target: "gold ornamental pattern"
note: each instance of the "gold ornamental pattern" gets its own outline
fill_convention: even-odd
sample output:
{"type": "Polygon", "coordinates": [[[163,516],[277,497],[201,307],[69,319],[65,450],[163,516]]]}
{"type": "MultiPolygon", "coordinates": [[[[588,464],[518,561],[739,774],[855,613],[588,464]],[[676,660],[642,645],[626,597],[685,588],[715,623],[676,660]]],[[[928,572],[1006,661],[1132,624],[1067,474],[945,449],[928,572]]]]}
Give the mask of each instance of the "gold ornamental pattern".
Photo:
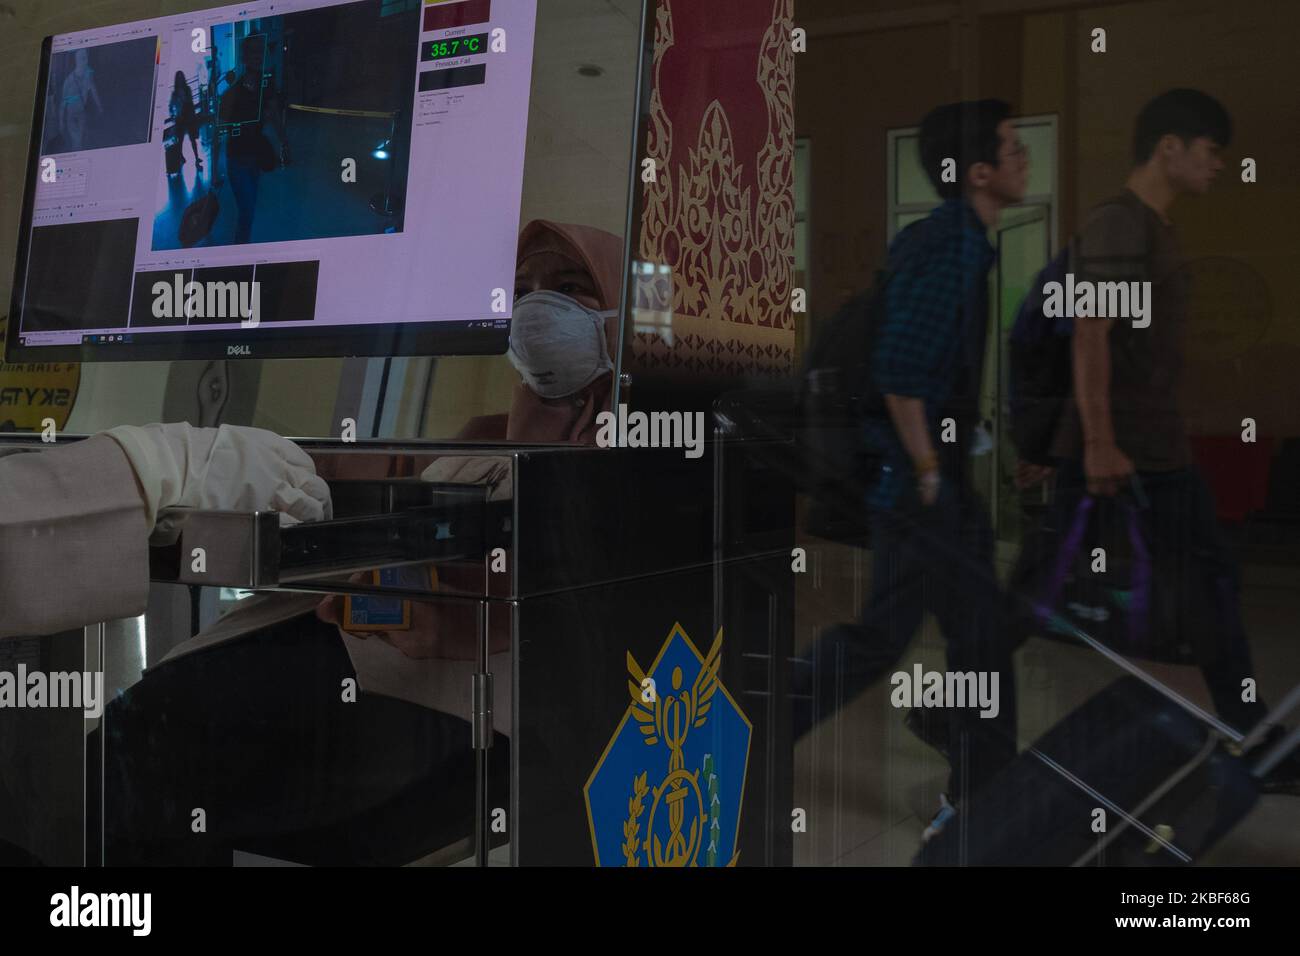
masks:
{"type": "Polygon", "coordinates": [[[793,274],[794,230],[793,187],[794,178],[793,53],[789,39],[793,23],[793,0],[776,0],[757,56],[756,79],[764,99],[766,114],[765,144],[754,158],[754,184],[745,184],[745,165],[737,159],[730,118],[719,99],[712,100],[703,112],[694,147],[688,149],[685,163],[671,164],[674,127],[660,96],[660,74],[665,53],[675,44],[671,0],[662,0],[657,11],[647,153],[655,162],[659,181],[646,186],[639,254],[641,260],[671,267],[671,282],[662,276],[638,282],[638,307],[672,315],[672,336],[639,329],[633,336],[633,358],[638,367],[722,375],[749,373],[787,375],[793,366],[793,319],[789,307],[793,274]]]}

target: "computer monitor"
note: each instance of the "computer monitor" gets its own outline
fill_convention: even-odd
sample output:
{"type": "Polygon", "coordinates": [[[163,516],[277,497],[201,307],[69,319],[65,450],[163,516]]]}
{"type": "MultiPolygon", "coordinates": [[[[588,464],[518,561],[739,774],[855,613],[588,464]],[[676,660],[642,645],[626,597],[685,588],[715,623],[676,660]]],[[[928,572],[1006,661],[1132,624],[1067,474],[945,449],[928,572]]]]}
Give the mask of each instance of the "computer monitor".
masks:
{"type": "Polygon", "coordinates": [[[250,3],[49,37],[44,41],[6,350],[10,362],[350,355],[491,354],[507,349],[528,114],[537,0],[254,0],[250,3]]]}

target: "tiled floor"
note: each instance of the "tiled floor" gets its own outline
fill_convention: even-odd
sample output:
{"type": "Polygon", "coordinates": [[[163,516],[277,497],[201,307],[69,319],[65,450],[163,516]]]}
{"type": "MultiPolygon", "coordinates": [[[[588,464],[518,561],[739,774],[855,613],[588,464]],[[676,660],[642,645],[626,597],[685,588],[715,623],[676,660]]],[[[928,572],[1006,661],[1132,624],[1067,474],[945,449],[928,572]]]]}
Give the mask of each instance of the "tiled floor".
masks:
{"type": "MultiPolygon", "coordinates": [[[[903,726],[904,711],[890,706],[888,681],[882,680],[799,744],[796,753],[795,805],[807,809],[807,832],[796,836],[795,860],[798,865],[908,866],[947,778],[947,762],[903,726]]],[[[1122,673],[1094,651],[1031,638],[1016,656],[1020,741],[1022,748],[1122,673]]],[[[1300,677],[1300,568],[1246,568],[1243,604],[1262,697],[1275,703],[1300,677]]],[[[1263,796],[1253,811],[1199,863],[1203,865],[1300,865],[1300,796],[1263,796]]],[[[797,632],[801,646],[831,620],[850,617],[870,576],[870,555],[810,541],[807,546],[818,551],[819,571],[800,582],[797,600],[797,632]]],[[[1196,703],[1212,711],[1205,685],[1195,668],[1148,664],[1148,672],[1196,703]]],[[[930,617],[900,662],[901,669],[920,661],[926,669],[944,669],[943,643],[930,617]]],[[[1294,727],[1300,714],[1287,720],[1294,727]]]]}

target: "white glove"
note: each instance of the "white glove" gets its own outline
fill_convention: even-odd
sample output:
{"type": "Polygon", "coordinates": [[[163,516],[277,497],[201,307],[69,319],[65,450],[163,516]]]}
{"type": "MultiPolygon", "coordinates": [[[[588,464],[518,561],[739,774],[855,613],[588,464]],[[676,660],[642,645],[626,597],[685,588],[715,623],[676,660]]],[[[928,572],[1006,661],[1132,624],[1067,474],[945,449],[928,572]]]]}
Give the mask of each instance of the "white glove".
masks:
{"type": "Polygon", "coordinates": [[[173,506],[217,510],[279,510],[282,524],[319,520],[333,515],[328,484],[316,475],[313,460],[297,445],[269,431],[255,428],[225,425],[215,428],[195,428],[183,422],[142,426],[120,426],[105,432],[121,445],[144,490],[148,527],[154,528],[159,510],[173,506]]]}

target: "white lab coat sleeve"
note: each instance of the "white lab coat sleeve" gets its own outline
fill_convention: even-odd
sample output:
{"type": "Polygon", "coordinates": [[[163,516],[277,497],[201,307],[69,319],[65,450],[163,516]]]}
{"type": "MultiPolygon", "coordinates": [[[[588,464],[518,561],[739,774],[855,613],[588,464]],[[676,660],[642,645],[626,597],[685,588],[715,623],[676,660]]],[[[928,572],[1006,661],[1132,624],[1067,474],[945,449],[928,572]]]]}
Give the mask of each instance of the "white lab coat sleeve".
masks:
{"type": "Polygon", "coordinates": [[[148,540],[143,496],[125,453],[113,439],[103,435],[33,453],[10,454],[0,458],[0,637],[46,635],[100,621],[135,616],[145,611],[149,589],[148,540]]]}

